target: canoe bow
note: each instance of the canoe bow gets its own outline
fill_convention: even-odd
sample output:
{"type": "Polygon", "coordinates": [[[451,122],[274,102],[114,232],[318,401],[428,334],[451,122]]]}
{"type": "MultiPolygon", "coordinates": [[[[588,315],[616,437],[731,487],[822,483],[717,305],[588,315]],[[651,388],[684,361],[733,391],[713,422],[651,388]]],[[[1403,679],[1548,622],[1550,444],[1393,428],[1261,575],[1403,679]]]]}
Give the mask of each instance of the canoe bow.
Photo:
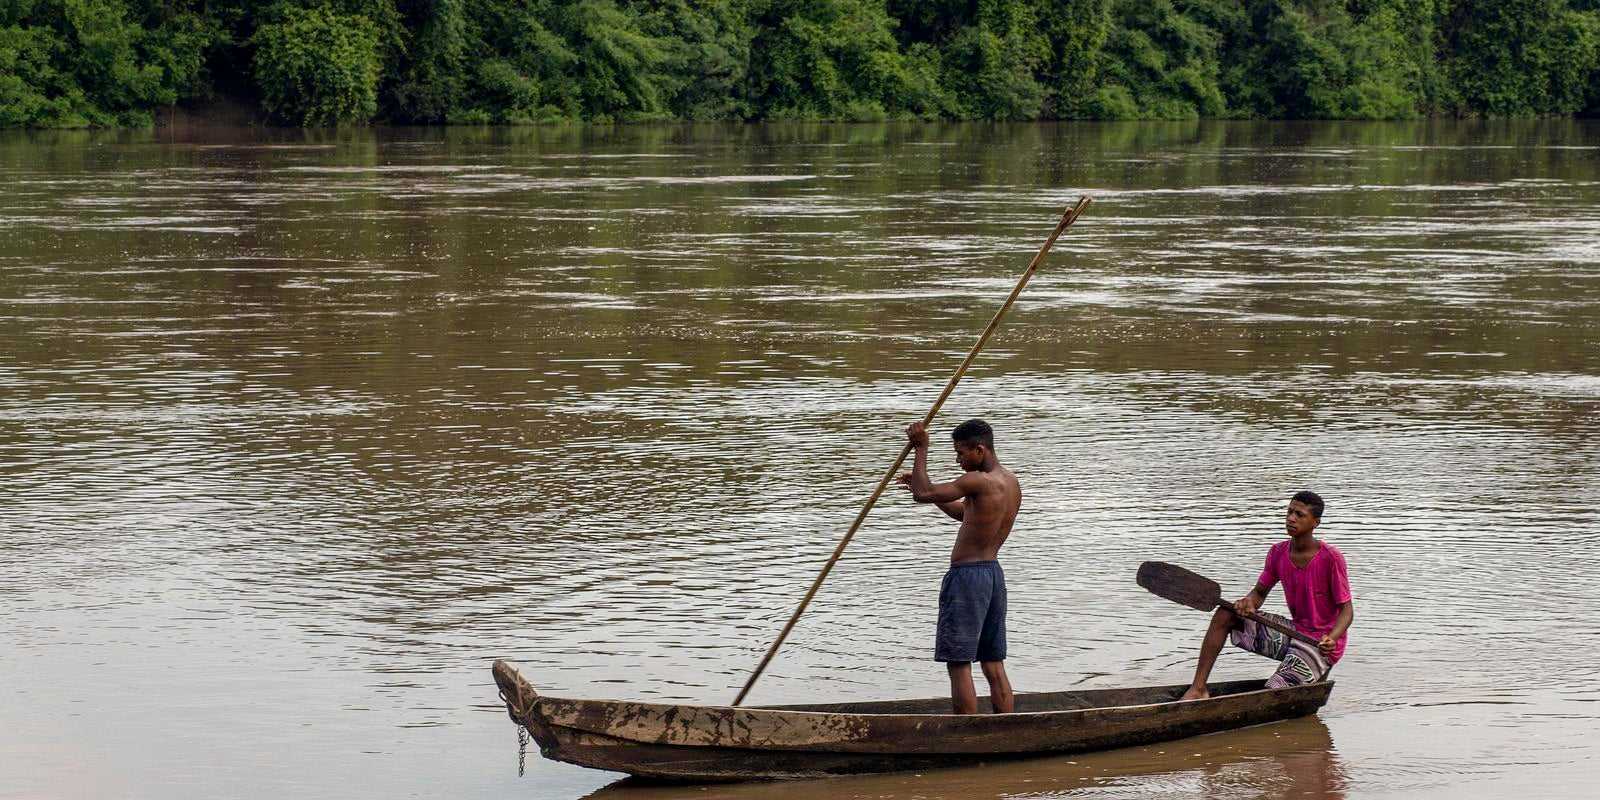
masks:
{"type": "Polygon", "coordinates": [[[512,721],[526,728],[544,751],[553,748],[557,743],[556,737],[538,711],[539,695],[517,670],[503,660],[497,659],[492,668],[494,678],[499,688],[499,696],[504,703],[512,721]]]}

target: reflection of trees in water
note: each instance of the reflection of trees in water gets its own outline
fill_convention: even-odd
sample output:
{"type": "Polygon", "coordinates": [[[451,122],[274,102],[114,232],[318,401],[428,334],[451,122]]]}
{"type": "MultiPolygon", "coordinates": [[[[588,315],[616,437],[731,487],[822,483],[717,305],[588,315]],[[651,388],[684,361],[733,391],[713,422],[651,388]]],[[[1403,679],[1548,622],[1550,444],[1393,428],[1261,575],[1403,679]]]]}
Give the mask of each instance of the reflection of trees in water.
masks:
{"type": "Polygon", "coordinates": [[[985,798],[1139,798],[1165,796],[1219,800],[1242,798],[1295,797],[1310,800],[1344,800],[1347,776],[1326,725],[1313,716],[1269,725],[1134,748],[1014,761],[965,768],[793,782],[680,786],[652,784],[630,779],[616,782],[587,795],[585,800],[807,800],[822,797],[912,796],[929,800],[981,800],[985,798]]]}

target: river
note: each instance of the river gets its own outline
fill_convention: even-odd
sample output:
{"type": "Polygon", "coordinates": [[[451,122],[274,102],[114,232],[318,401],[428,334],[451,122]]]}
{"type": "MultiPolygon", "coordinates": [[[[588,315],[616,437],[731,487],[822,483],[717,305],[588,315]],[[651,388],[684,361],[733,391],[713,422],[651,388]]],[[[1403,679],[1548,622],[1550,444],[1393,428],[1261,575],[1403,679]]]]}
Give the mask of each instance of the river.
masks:
{"type": "MultiPolygon", "coordinates": [[[[1146,798],[1575,796],[1600,780],[1600,624],[1600,122],[1546,122],[719,125],[314,131],[0,132],[0,798],[1146,798]],[[1177,561],[1243,595],[1281,531],[1287,496],[1308,487],[1328,500],[1321,535],[1347,556],[1357,615],[1329,704],[1315,717],[1153,747],[957,770],[773,786],[608,788],[619,777],[520,755],[488,666],[505,657],[547,694],[718,704],[731,701],[878,480],[1062,212],[1080,193],[1093,196],[934,425],[985,417],[1025,491],[1024,511],[1002,555],[1011,585],[1009,670],[1019,692],[1187,681],[1206,616],[1153,597],[1132,581],[1141,560],[1177,561]]],[[[948,690],[932,654],[933,608],[953,525],[896,491],[879,504],[754,692],[752,703],[934,697],[948,690]]],[[[1270,662],[1225,652],[1216,679],[1266,676],[1270,662]]],[[[936,446],[936,477],[957,468],[936,446]]]]}

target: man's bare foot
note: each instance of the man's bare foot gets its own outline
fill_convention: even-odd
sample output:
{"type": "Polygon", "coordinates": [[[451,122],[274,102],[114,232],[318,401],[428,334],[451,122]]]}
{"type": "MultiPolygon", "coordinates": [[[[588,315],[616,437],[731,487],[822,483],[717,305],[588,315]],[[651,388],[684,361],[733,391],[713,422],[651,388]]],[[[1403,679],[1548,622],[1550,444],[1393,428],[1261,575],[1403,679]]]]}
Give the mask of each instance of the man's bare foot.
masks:
{"type": "Polygon", "coordinates": [[[1179,699],[1179,701],[1200,700],[1209,699],[1209,691],[1205,688],[1200,688],[1190,687],[1179,699]]]}

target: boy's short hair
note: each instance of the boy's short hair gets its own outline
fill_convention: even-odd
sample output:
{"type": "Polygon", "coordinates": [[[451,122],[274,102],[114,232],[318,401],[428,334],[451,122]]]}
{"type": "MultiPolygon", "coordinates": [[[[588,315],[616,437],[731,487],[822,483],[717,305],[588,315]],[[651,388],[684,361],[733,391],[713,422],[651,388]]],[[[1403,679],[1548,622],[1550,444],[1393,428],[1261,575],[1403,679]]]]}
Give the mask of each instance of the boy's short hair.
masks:
{"type": "Polygon", "coordinates": [[[1308,490],[1303,490],[1298,492],[1292,497],[1292,501],[1297,501],[1302,503],[1309,508],[1314,517],[1320,520],[1323,515],[1325,505],[1323,499],[1317,494],[1308,490]]]}
{"type": "Polygon", "coordinates": [[[993,431],[990,425],[981,419],[971,419],[957,426],[952,432],[952,438],[955,443],[969,447],[977,444],[981,444],[994,451],[993,431]]]}

